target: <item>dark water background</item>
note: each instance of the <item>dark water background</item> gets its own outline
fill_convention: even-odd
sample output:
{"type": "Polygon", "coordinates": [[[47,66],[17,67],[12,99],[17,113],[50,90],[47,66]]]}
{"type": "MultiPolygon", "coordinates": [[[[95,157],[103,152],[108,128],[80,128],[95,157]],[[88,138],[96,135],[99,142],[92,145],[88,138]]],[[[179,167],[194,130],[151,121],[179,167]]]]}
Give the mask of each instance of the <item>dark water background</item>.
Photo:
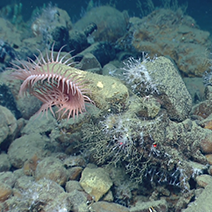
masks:
{"type": "MultiPolygon", "coordinates": [[[[178,5],[181,5],[188,1],[188,7],[186,13],[187,14],[194,18],[201,29],[209,31],[212,33],[212,0],[190,0],[186,1],[182,0],[178,0],[178,5]]],[[[55,4],[60,8],[66,10],[69,14],[73,22],[77,21],[83,14],[87,6],[89,1],[87,0],[51,0],[52,4],[55,5],[55,4]]],[[[15,1],[14,0],[4,1],[0,0],[0,8],[4,6],[9,4],[21,2],[23,5],[23,16],[25,21],[28,21],[30,19],[32,11],[37,7],[41,7],[45,4],[47,4],[51,1],[45,0],[37,0],[31,1],[27,0],[15,1]]],[[[116,0],[116,8],[121,11],[127,10],[130,16],[134,16],[141,17],[141,14],[139,10],[136,5],[137,0],[116,0]]],[[[104,5],[110,2],[108,0],[93,0],[98,5],[104,5]]],[[[161,6],[161,0],[153,0],[155,6],[161,6]]]]}

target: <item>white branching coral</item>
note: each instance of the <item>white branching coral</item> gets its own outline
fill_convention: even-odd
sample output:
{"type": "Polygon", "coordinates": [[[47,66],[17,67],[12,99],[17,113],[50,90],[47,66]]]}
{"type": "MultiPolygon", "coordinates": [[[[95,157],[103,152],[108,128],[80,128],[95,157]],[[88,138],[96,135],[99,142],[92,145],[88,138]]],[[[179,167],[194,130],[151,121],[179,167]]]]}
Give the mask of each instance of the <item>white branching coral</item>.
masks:
{"type": "Polygon", "coordinates": [[[140,94],[144,92],[146,94],[158,93],[157,84],[153,78],[152,77],[152,73],[157,70],[148,70],[147,66],[146,68],[146,63],[149,62],[153,62],[158,58],[156,57],[152,59],[151,59],[145,55],[143,52],[143,57],[138,59],[131,57],[125,62],[124,63],[125,67],[123,68],[124,70],[124,74],[126,82],[130,85],[132,89],[135,93],[140,94]]]}

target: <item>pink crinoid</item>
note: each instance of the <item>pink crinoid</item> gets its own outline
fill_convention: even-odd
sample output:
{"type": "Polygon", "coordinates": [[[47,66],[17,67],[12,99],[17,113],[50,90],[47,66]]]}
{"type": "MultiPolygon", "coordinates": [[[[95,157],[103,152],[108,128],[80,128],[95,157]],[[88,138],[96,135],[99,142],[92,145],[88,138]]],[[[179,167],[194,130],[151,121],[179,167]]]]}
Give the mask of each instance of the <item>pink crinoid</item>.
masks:
{"type": "Polygon", "coordinates": [[[18,61],[21,65],[12,64],[17,68],[13,68],[14,72],[11,74],[13,78],[23,80],[23,82],[20,88],[19,95],[24,96],[28,92],[36,97],[43,103],[40,109],[37,113],[38,114],[50,111],[55,117],[55,114],[53,110],[53,106],[57,107],[58,118],[62,118],[66,115],[68,120],[72,116],[73,118],[79,114],[85,112],[85,103],[93,103],[93,101],[85,94],[89,91],[86,88],[86,80],[82,79],[84,78],[77,73],[77,69],[70,66],[74,63],[70,62],[73,58],[64,59],[70,54],[68,53],[60,58],[60,56],[63,46],[59,51],[55,58],[53,52],[54,46],[53,44],[50,54],[47,51],[45,57],[40,51],[40,57],[36,57],[36,62],[31,59],[27,61],[18,61]]]}

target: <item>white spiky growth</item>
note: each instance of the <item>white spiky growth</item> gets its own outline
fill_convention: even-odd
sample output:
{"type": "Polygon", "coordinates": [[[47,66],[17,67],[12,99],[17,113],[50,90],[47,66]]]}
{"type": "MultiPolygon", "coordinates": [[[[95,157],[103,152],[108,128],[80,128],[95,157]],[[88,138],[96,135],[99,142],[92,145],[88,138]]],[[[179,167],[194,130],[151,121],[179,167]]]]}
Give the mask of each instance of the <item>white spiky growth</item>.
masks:
{"type": "Polygon", "coordinates": [[[124,76],[126,81],[131,87],[134,92],[139,93],[143,90],[148,93],[154,93],[154,92],[158,93],[157,84],[154,80],[151,75],[155,70],[148,70],[146,66],[146,63],[149,62],[153,62],[158,58],[156,57],[153,59],[152,60],[143,53],[143,57],[138,59],[131,57],[125,62],[124,63],[125,67],[123,68],[124,70],[124,76]]]}

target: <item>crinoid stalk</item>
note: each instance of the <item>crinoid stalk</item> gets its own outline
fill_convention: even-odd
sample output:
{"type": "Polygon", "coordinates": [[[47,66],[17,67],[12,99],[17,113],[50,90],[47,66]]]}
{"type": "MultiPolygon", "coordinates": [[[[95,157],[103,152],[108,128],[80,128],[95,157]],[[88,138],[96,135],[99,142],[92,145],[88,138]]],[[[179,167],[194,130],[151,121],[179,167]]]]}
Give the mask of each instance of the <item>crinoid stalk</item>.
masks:
{"type": "Polygon", "coordinates": [[[68,53],[61,57],[61,52],[64,47],[61,47],[55,58],[54,55],[54,45],[52,45],[51,51],[49,54],[46,50],[46,54],[44,55],[40,51],[40,57],[35,56],[36,58],[36,62],[29,58],[28,61],[18,61],[21,65],[12,64],[16,67],[12,69],[15,71],[11,74],[12,78],[19,79],[23,81],[19,92],[20,96],[24,96],[28,92],[38,98],[43,104],[38,112],[38,114],[50,111],[55,117],[55,114],[52,108],[53,106],[57,107],[58,118],[62,118],[66,115],[68,120],[72,116],[73,118],[86,110],[85,103],[94,103],[86,94],[90,91],[86,87],[87,82],[84,78],[82,74],[78,73],[79,70],[71,66],[75,62],[71,62],[73,58],[70,57],[66,59],[68,57],[69,53],[68,53]]]}

